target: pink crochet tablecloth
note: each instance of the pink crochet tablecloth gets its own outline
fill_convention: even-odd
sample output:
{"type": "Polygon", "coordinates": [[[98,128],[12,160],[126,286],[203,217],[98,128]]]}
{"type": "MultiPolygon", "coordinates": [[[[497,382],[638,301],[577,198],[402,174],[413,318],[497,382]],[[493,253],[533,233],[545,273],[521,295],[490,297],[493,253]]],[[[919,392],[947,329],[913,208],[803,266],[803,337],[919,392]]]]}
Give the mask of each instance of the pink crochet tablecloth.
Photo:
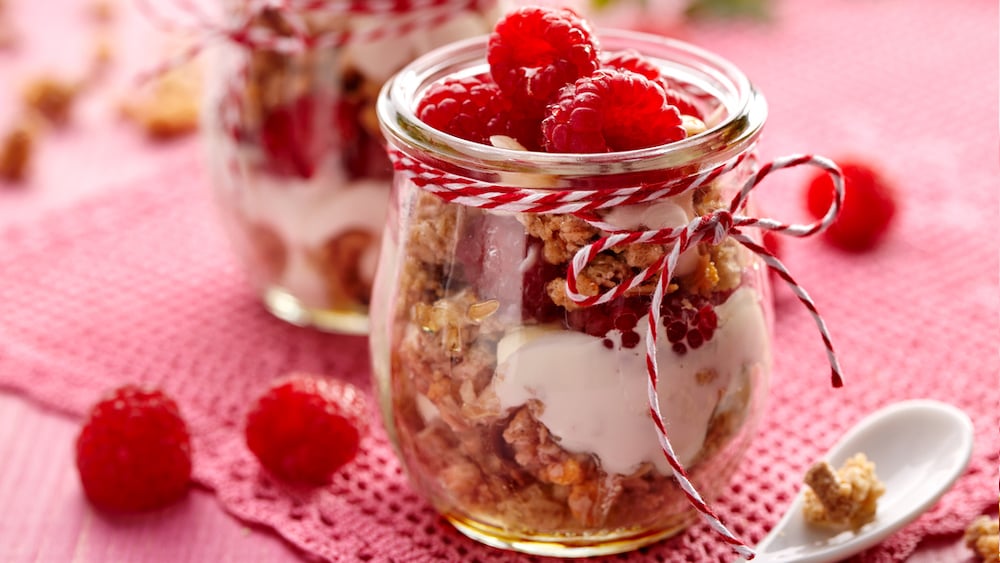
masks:
{"type": "MultiPolygon", "coordinates": [[[[837,156],[856,153],[883,167],[899,190],[903,208],[896,228],[878,251],[859,255],[840,253],[818,240],[786,241],[784,255],[796,278],[813,294],[831,328],[848,380],[845,389],[830,390],[822,347],[811,320],[785,289],[778,289],[774,384],[759,434],[731,486],[715,505],[723,520],[748,542],[761,539],[797,491],[803,472],[850,424],[883,405],[909,398],[936,398],[958,406],[975,420],[976,444],[970,469],[932,511],[859,558],[864,561],[901,561],[925,538],[955,533],[996,503],[1000,439],[998,254],[996,2],[948,3],[829,1],[782,3],[775,23],[693,27],[687,38],[735,60],[768,97],[772,111],[763,148],[765,156],[807,150],[837,156]]],[[[128,381],[158,385],[177,398],[193,432],[196,482],[214,491],[224,509],[242,520],[268,526],[306,553],[330,561],[510,561],[516,556],[465,540],[410,490],[376,417],[358,458],[323,489],[291,489],[264,476],[243,444],[241,427],[246,405],[275,378],[293,369],[323,373],[370,388],[366,341],[288,326],[266,315],[244,284],[210,209],[205,175],[196,160],[182,160],[173,170],[114,188],[0,234],[0,386],[77,417],[107,389],[128,381]]],[[[642,550],[640,559],[655,561],[724,561],[732,555],[702,523],[674,538],[642,550]]],[[[782,218],[801,216],[800,174],[783,172],[760,187],[762,207],[782,218]]]]}

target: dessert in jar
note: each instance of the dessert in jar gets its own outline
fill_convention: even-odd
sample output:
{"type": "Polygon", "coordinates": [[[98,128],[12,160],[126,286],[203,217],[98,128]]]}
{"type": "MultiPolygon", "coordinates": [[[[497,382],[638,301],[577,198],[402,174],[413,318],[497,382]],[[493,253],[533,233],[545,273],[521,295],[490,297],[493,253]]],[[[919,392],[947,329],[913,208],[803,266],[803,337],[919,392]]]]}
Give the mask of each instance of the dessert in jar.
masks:
{"type": "Polygon", "coordinates": [[[371,357],[384,422],[414,487],[464,534],[490,545],[545,555],[582,556],[627,551],[676,533],[700,515],[744,555],[750,552],[707,506],[727,485],[755,429],[771,368],[771,308],[766,263],[792,283],[782,265],[760,245],[758,226],[804,237],[824,225],[791,226],[753,218],[748,195],[769,171],[816,160],[801,156],[758,167],[753,153],[767,113],[764,99],[733,64],[692,46],[653,35],[608,30],[599,37],[573,11],[524,6],[501,19],[490,36],[446,46],[410,63],[383,88],[376,107],[396,173],[372,301],[371,357]]]}
{"type": "Polygon", "coordinates": [[[236,1],[226,4],[232,20],[239,23],[214,54],[207,82],[203,129],[208,150],[216,200],[235,252],[270,312],[292,323],[357,334],[367,331],[367,312],[392,174],[373,109],[380,86],[395,71],[420,54],[451,41],[487,32],[496,18],[495,0],[365,3],[320,2],[260,3],[236,1]]]}

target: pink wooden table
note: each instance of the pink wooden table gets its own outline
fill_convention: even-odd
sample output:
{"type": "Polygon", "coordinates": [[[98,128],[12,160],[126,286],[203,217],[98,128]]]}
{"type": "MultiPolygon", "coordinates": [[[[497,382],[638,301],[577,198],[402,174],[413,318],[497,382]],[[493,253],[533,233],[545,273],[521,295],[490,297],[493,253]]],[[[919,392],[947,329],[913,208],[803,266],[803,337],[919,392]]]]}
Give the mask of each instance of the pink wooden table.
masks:
{"type": "MultiPolygon", "coordinates": [[[[0,392],[0,561],[299,561],[304,557],[268,530],[251,528],[223,513],[211,494],[196,489],[182,502],[160,511],[128,517],[110,518],[94,513],[83,499],[71,459],[78,422],[44,410],[16,395],[0,392]]],[[[115,120],[116,93],[128,87],[130,72],[150,61],[139,47],[152,43],[155,53],[159,41],[141,19],[122,5],[114,27],[119,57],[115,71],[100,89],[82,98],[69,130],[49,134],[43,140],[32,181],[23,187],[0,187],[0,227],[31,221],[47,210],[63,207],[104,189],[168,170],[172,162],[187,160],[199,149],[195,138],[159,145],[149,143],[135,130],[115,120]]],[[[17,51],[0,54],[0,127],[8,122],[16,106],[16,87],[25,76],[46,68],[70,73],[86,64],[92,28],[82,5],[66,0],[12,1],[11,18],[21,29],[23,39],[17,51]]],[[[922,563],[967,561],[971,552],[952,540],[923,547],[910,561],[922,563]]]]}

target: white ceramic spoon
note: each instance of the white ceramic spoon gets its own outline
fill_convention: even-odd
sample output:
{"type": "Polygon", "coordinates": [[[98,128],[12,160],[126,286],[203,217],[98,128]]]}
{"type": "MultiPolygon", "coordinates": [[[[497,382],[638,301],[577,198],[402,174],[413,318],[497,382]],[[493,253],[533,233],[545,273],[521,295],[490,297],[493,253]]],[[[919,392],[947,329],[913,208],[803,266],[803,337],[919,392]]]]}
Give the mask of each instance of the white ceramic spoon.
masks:
{"type": "Polygon", "coordinates": [[[841,560],[877,544],[928,509],[948,490],[968,466],[973,444],[973,427],[970,419],[964,412],[948,404],[930,400],[911,400],[890,405],[866,417],[853,428],[830,450],[825,458],[834,468],[839,468],[852,455],[861,452],[874,462],[879,479],[885,484],[886,491],[879,501],[875,520],[856,531],[835,532],[806,524],[802,516],[803,494],[799,493],[782,519],[756,547],[755,563],[823,563],[841,560]]]}

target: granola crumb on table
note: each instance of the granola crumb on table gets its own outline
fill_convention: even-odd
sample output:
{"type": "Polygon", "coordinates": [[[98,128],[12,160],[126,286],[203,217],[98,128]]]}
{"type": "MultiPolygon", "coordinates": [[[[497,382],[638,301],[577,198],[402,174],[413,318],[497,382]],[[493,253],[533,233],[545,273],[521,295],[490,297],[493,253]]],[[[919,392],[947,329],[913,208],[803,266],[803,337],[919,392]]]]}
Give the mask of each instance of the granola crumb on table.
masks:
{"type": "Polygon", "coordinates": [[[87,8],[90,16],[97,22],[104,24],[109,23],[116,18],[117,8],[113,0],[91,0],[88,4],[87,8]]]}
{"type": "Polygon", "coordinates": [[[61,126],[67,123],[75,100],[81,89],[78,83],[53,76],[44,75],[35,78],[28,82],[23,92],[23,104],[44,117],[55,126],[61,126]]]}
{"type": "Polygon", "coordinates": [[[0,180],[5,180],[11,182],[19,182],[25,179],[29,171],[36,142],[36,133],[34,128],[24,122],[16,124],[0,138],[0,180]]]}
{"type": "Polygon", "coordinates": [[[152,139],[167,139],[193,132],[198,126],[199,112],[200,81],[197,71],[189,65],[172,69],[157,77],[143,90],[126,99],[121,106],[122,115],[142,127],[152,139]]]}
{"type": "Polygon", "coordinates": [[[967,528],[964,536],[965,544],[971,549],[986,563],[1000,563],[1000,520],[986,516],[979,516],[967,528]]]}

